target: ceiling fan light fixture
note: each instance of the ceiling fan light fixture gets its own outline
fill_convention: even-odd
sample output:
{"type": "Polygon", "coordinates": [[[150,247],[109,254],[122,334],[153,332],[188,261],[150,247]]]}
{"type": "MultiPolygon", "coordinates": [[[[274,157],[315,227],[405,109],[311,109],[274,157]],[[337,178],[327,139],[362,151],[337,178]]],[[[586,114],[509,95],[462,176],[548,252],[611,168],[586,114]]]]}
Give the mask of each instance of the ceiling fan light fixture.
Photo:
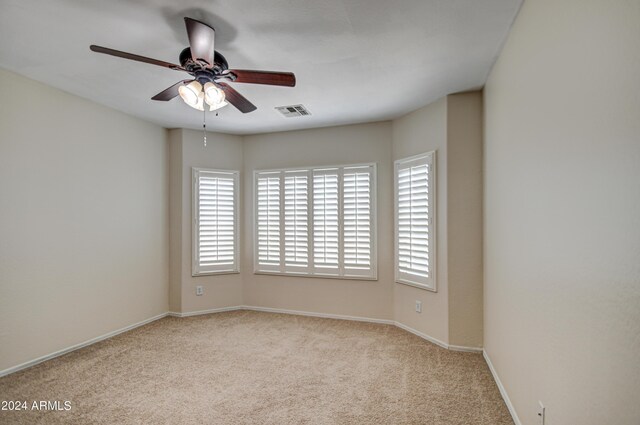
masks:
{"type": "Polygon", "coordinates": [[[227,104],[225,101],[225,95],[224,91],[220,89],[214,84],[208,81],[204,86],[205,101],[212,109],[211,110],[219,109],[227,104]]]}
{"type": "Polygon", "coordinates": [[[202,92],[202,85],[197,81],[193,81],[188,84],[180,86],[178,90],[180,96],[186,104],[197,109],[197,106],[200,100],[200,96],[199,96],[202,92]]]}
{"type": "Polygon", "coordinates": [[[198,95],[198,100],[196,105],[192,107],[200,111],[204,111],[204,93],[201,91],[198,95]]]}

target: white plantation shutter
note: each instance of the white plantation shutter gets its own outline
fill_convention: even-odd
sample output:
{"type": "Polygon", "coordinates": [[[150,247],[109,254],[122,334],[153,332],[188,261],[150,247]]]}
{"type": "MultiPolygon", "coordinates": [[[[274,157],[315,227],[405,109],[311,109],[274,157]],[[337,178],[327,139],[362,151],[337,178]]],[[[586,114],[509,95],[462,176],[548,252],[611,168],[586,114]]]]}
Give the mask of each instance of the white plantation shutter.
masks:
{"type": "Polygon", "coordinates": [[[373,230],[372,185],[373,166],[365,166],[361,167],[346,167],[343,172],[343,243],[344,261],[343,265],[346,275],[363,276],[370,276],[372,269],[372,234],[373,230]]]}
{"type": "Polygon", "coordinates": [[[370,279],[376,279],[375,243],[375,164],[354,166],[262,171],[255,172],[256,213],[255,222],[255,261],[254,268],[256,272],[370,279]]]}
{"type": "Polygon", "coordinates": [[[435,248],[433,219],[434,207],[434,152],[398,161],[395,165],[396,193],[396,280],[402,283],[407,283],[423,287],[427,289],[435,290],[434,265],[434,258],[435,248]]]}
{"type": "Polygon", "coordinates": [[[230,171],[207,170],[193,168],[194,223],[193,230],[193,257],[192,272],[194,276],[198,275],[223,272],[238,272],[237,219],[237,198],[238,172],[230,171]]]}
{"type": "Polygon", "coordinates": [[[293,271],[304,272],[308,270],[309,262],[309,177],[307,171],[289,171],[285,172],[284,195],[284,235],[285,269],[290,269],[293,271]]]}
{"type": "Polygon", "coordinates": [[[339,264],[339,170],[335,169],[314,170],[313,175],[313,259],[316,273],[338,274],[339,264]]]}
{"type": "Polygon", "coordinates": [[[281,180],[282,180],[280,171],[273,173],[265,173],[257,176],[257,198],[256,202],[257,216],[256,224],[257,230],[257,264],[259,264],[261,270],[272,270],[276,271],[280,270],[281,248],[281,180]]]}

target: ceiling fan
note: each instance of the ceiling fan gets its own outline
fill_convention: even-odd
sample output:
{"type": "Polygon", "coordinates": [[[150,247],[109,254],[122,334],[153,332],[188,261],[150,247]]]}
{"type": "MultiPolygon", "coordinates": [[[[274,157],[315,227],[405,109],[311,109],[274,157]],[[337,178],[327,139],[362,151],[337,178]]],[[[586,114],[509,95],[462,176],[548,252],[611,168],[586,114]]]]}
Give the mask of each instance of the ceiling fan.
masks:
{"type": "Polygon", "coordinates": [[[297,82],[294,73],[251,70],[229,69],[228,64],[223,55],[214,50],[215,32],[214,28],[197,20],[184,17],[190,46],[184,49],[179,56],[180,65],[170,63],[142,56],[95,45],[89,46],[92,51],[97,52],[186,72],[194,78],[178,82],[151,98],[158,101],[168,101],[179,95],[191,107],[203,111],[205,102],[209,107],[210,111],[216,110],[230,103],[243,113],[251,112],[258,108],[228,84],[227,82],[261,84],[294,87],[297,82]]]}

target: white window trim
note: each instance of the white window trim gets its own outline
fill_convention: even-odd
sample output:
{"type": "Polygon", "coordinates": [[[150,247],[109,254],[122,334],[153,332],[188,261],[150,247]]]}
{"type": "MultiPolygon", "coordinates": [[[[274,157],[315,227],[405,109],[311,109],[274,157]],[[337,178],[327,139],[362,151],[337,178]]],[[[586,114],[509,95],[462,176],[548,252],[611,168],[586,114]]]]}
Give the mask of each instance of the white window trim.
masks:
{"type": "Polygon", "coordinates": [[[236,170],[231,170],[200,168],[192,167],[192,209],[191,213],[192,217],[192,277],[213,275],[234,274],[240,273],[239,222],[239,203],[240,173],[236,170]],[[199,204],[198,175],[202,172],[228,174],[232,175],[234,180],[234,227],[235,231],[234,236],[234,263],[230,269],[201,271],[198,262],[199,253],[198,234],[199,220],[198,222],[199,204]]]}
{"type": "MultiPolygon", "coordinates": [[[[272,275],[330,279],[378,281],[378,243],[377,236],[378,232],[377,223],[377,163],[356,163],[350,164],[294,167],[271,169],[261,169],[253,171],[253,264],[254,274],[261,275],[272,275]],[[258,262],[258,203],[257,176],[262,173],[282,173],[296,171],[307,171],[313,177],[313,170],[320,170],[338,168],[341,177],[343,173],[343,169],[353,167],[372,167],[371,194],[371,238],[372,242],[371,253],[372,276],[366,276],[325,274],[316,272],[311,265],[313,261],[313,231],[309,232],[309,272],[298,273],[289,271],[260,269],[258,262]]],[[[342,193],[343,179],[339,178],[339,194],[340,211],[342,211],[342,193]]],[[[313,199],[309,199],[309,222],[312,223],[313,205],[313,199]]],[[[284,245],[281,245],[281,261],[283,262],[284,245]]],[[[281,208],[284,208],[284,196],[281,196],[281,208]]],[[[310,186],[314,183],[312,178],[308,181],[310,186]]],[[[284,224],[281,220],[280,228],[284,230],[284,224]]],[[[342,237],[339,237],[339,244],[343,244],[342,237]]],[[[342,212],[338,218],[342,222],[342,212]]],[[[340,266],[340,273],[344,272],[340,266]]],[[[341,226],[338,232],[342,233],[341,226]]],[[[284,181],[280,184],[284,185],[284,181]]]]}
{"type": "Polygon", "coordinates": [[[420,154],[394,161],[394,271],[396,283],[403,284],[434,292],[437,292],[437,237],[436,233],[437,211],[436,176],[437,176],[436,163],[436,150],[420,154]],[[400,277],[399,268],[399,215],[398,211],[399,203],[399,193],[398,179],[400,167],[411,163],[424,161],[426,159],[430,165],[430,172],[428,189],[432,200],[429,212],[431,217],[429,224],[430,245],[432,249],[430,253],[430,277],[427,284],[413,281],[407,278],[400,277]]]}

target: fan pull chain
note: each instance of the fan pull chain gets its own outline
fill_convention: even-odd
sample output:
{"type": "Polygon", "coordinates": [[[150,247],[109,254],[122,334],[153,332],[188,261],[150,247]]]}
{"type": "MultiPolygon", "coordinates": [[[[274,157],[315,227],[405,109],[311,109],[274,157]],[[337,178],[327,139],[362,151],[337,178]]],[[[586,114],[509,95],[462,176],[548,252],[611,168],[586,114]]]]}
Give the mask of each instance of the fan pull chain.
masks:
{"type": "Polygon", "coordinates": [[[207,111],[203,110],[203,139],[204,147],[208,146],[207,145],[206,132],[206,112],[207,111]]]}

